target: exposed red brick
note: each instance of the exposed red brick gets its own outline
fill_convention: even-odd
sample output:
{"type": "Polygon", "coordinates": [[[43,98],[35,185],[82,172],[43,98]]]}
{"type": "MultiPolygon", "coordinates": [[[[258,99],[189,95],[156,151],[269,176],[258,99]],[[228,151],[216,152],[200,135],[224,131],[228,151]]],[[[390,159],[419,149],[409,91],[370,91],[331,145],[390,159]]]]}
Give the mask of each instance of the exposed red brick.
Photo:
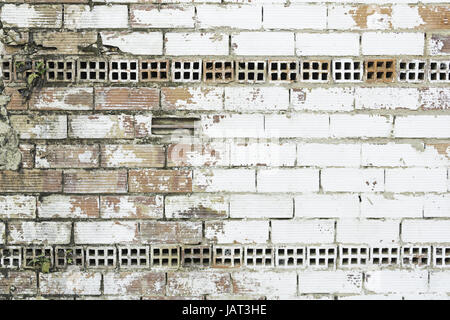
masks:
{"type": "Polygon", "coordinates": [[[129,170],[129,191],[132,192],[178,193],[183,192],[192,192],[192,171],[186,170],[165,170],[144,169],[140,170],[129,170]]]}
{"type": "Polygon", "coordinates": [[[422,29],[439,29],[448,30],[450,26],[450,10],[449,6],[436,6],[434,5],[426,6],[423,5],[418,7],[419,14],[424,22],[422,29]]]}
{"type": "Polygon", "coordinates": [[[28,106],[28,104],[27,103],[18,90],[18,88],[5,87],[4,92],[5,94],[10,96],[10,100],[6,106],[7,110],[26,110],[28,106]]]}
{"type": "Polygon", "coordinates": [[[183,144],[177,143],[169,145],[167,151],[168,167],[197,166],[205,166],[228,165],[229,157],[227,153],[228,151],[225,144],[220,145],[204,144],[183,144]]]}
{"type": "Polygon", "coordinates": [[[107,88],[99,87],[95,89],[95,109],[100,110],[151,110],[159,108],[159,89],[153,88],[107,88]]]}
{"type": "Polygon", "coordinates": [[[140,233],[141,241],[145,243],[177,244],[181,243],[186,244],[196,244],[202,241],[202,222],[191,222],[185,221],[181,222],[167,221],[148,221],[141,223],[140,233]]]}
{"type": "Polygon", "coordinates": [[[99,170],[91,171],[78,171],[64,171],[64,193],[123,193],[127,192],[127,174],[126,170],[108,171],[99,170]]]}
{"type": "Polygon", "coordinates": [[[98,167],[99,159],[99,147],[96,145],[36,145],[36,168],[91,168],[98,167]]]}
{"type": "Polygon", "coordinates": [[[0,171],[0,192],[58,192],[62,191],[62,172],[58,170],[30,170],[28,169],[21,172],[11,171],[0,171]]]}

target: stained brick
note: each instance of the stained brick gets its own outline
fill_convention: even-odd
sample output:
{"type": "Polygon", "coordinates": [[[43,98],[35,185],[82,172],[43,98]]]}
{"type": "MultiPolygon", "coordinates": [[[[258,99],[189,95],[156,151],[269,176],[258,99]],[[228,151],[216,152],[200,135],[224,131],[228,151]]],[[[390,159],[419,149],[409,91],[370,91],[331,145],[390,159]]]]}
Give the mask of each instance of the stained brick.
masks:
{"type": "Polygon", "coordinates": [[[160,192],[167,193],[192,192],[192,172],[187,170],[163,170],[144,169],[140,170],[129,170],[129,192],[160,192]]]}
{"type": "Polygon", "coordinates": [[[230,278],[228,273],[208,272],[190,272],[180,273],[182,272],[174,273],[172,272],[167,275],[167,295],[198,296],[208,294],[219,294],[230,293],[232,289],[230,278]]]}
{"type": "Polygon", "coordinates": [[[22,96],[17,88],[7,87],[6,88],[5,86],[4,93],[10,97],[10,100],[6,106],[7,110],[25,110],[28,108],[28,104],[22,96]]]}
{"type": "Polygon", "coordinates": [[[246,295],[251,294],[261,294],[265,295],[270,299],[276,299],[285,296],[295,296],[297,292],[297,274],[294,272],[286,272],[280,273],[263,271],[265,272],[258,271],[260,272],[236,272],[231,275],[232,281],[233,293],[246,295]]]}
{"type": "Polygon", "coordinates": [[[35,145],[29,144],[20,144],[19,146],[19,150],[21,153],[22,158],[21,161],[22,168],[27,169],[31,169],[35,167],[35,161],[34,157],[35,153],[35,145]]]}
{"type": "Polygon", "coordinates": [[[96,42],[97,38],[97,32],[93,31],[80,31],[76,32],[68,31],[40,31],[38,32],[33,32],[33,39],[36,44],[43,47],[42,53],[49,54],[88,54],[89,51],[83,49],[96,42]]]}
{"type": "Polygon", "coordinates": [[[114,295],[123,295],[123,294],[140,296],[145,295],[165,295],[165,283],[166,281],[164,273],[148,272],[138,272],[109,272],[104,275],[104,293],[114,295]]]}
{"type": "Polygon", "coordinates": [[[29,222],[11,222],[8,227],[9,232],[8,235],[8,243],[13,244],[67,244],[70,242],[71,230],[71,222],[29,222]]]}
{"type": "Polygon", "coordinates": [[[165,221],[148,221],[146,222],[141,222],[140,227],[140,240],[144,243],[174,244],[196,244],[202,242],[202,222],[197,222],[185,221],[181,222],[165,221]]]}
{"type": "Polygon", "coordinates": [[[37,207],[39,218],[99,218],[99,201],[97,196],[74,196],[50,195],[39,199],[37,207]]]}
{"type": "Polygon", "coordinates": [[[64,172],[64,193],[127,193],[127,173],[125,170],[109,171],[102,170],[86,171],[79,170],[79,171],[72,170],[64,172]]]}
{"type": "Polygon", "coordinates": [[[202,143],[199,140],[199,143],[191,144],[181,144],[183,143],[170,144],[167,148],[167,166],[170,167],[199,166],[226,166],[230,163],[229,149],[229,145],[224,143],[217,143],[213,142],[209,143],[202,143]]]}
{"type": "Polygon", "coordinates": [[[127,115],[74,115],[69,117],[69,137],[73,138],[92,139],[128,139],[134,137],[134,121],[133,116],[127,115]]]}
{"type": "Polygon", "coordinates": [[[101,217],[109,219],[114,218],[127,218],[148,219],[163,218],[163,197],[158,195],[156,196],[101,196],[100,200],[101,212],[101,217]]]}
{"type": "Polygon", "coordinates": [[[33,295],[37,294],[37,278],[35,272],[27,271],[18,272],[16,271],[10,271],[4,274],[0,274],[0,294],[9,295],[9,294],[16,295],[33,295]]]}
{"type": "Polygon", "coordinates": [[[18,133],[21,139],[65,139],[67,136],[67,116],[63,115],[50,115],[42,116],[20,115],[11,115],[10,120],[13,127],[18,133]]]}
{"type": "Polygon", "coordinates": [[[99,149],[97,145],[36,145],[36,168],[94,168],[99,166],[99,149]]]}
{"type": "Polygon", "coordinates": [[[428,45],[428,49],[431,55],[450,55],[450,36],[448,35],[432,34],[431,38],[429,40],[428,45]]]}
{"type": "Polygon", "coordinates": [[[243,243],[267,243],[269,236],[269,221],[257,220],[252,221],[238,220],[230,220],[228,221],[207,221],[205,224],[205,238],[211,242],[223,244],[224,243],[230,244],[243,243]]]}
{"type": "Polygon", "coordinates": [[[23,170],[22,172],[8,171],[4,171],[0,172],[0,192],[58,192],[62,191],[62,171],[46,170],[23,170]]]}
{"type": "Polygon", "coordinates": [[[162,109],[171,110],[223,110],[223,98],[224,90],[223,88],[207,87],[166,87],[161,89],[161,105],[162,109]]]}
{"type": "Polygon", "coordinates": [[[101,277],[102,277],[101,273],[93,272],[87,272],[72,270],[66,272],[40,273],[39,277],[40,289],[41,294],[46,295],[100,295],[101,277]]]}
{"type": "Polygon", "coordinates": [[[36,215],[36,199],[34,196],[16,195],[12,195],[10,196],[0,196],[0,217],[5,218],[34,218],[36,215]]]}
{"type": "Polygon", "coordinates": [[[95,89],[95,110],[151,110],[159,108],[159,90],[154,88],[111,88],[99,87],[95,89]]]}
{"type": "Polygon", "coordinates": [[[220,195],[195,195],[183,196],[166,196],[164,205],[165,209],[165,214],[167,218],[189,218],[193,219],[197,218],[201,218],[205,219],[210,218],[226,218],[228,214],[228,201],[226,196],[220,195]]]}
{"type": "Polygon", "coordinates": [[[102,145],[101,150],[102,167],[126,167],[130,168],[137,167],[155,167],[157,168],[164,167],[165,161],[165,154],[164,147],[159,145],[102,145]]]}

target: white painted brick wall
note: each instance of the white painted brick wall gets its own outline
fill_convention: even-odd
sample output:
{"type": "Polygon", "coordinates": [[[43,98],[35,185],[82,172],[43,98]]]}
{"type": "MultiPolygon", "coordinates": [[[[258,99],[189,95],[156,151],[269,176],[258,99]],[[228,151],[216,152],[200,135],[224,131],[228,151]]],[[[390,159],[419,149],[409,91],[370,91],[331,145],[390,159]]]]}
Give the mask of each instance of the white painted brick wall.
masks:
{"type": "Polygon", "coordinates": [[[174,32],[165,34],[165,51],[166,55],[172,55],[176,56],[185,55],[228,55],[229,51],[229,42],[228,35],[223,33],[213,33],[209,32],[205,33],[197,33],[199,32],[189,33],[174,32]]]}
{"type": "Polygon", "coordinates": [[[230,198],[230,218],[293,218],[294,204],[292,197],[281,195],[232,195],[230,198]]]}
{"type": "Polygon", "coordinates": [[[342,219],[337,222],[336,233],[336,241],[341,243],[350,244],[357,244],[362,243],[374,245],[383,244],[391,244],[399,242],[399,221],[395,220],[389,220],[381,221],[383,220],[353,219],[342,219]]]}
{"type": "Polygon", "coordinates": [[[393,33],[375,32],[366,32],[362,34],[361,41],[362,55],[424,55],[424,42],[425,38],[423,33],[415,33],[397,32],[393,33]]]}
{"type": "Polygon", "coordinates": [[[361,272],[353,271],[303,271],[299,273],[299,293],[303,294],[306,293],[328,293],[343,294],[358,293],[362,292],[362,280],[363,276],[361,272]]]}
{"type": "Polygon", "coordinates": [[[390,135],[392,128],[392,117],[387,116],[360,114],[355,115],[341,114],[332,114],[330,117],[330,133],[332,137],[340,138],[353,137],[387,137],[390,135]]]}
{"type": "Polygon", "coordinates": [[[291,89],[291,102],[294,110],[330,111],[349,111],[353,110],[355,97],[354,94],[355,88],[300,88],[300,89],[291,89]]]}
{"type": "Polygon", "coordinates": [[[448,125],[450,122],[450,116],[446,115],[441,115],[437,116],[433,115],[410,115],[408,116],[397,116],[395,120],[394,136],[399,138],[403,137],[418,138],[428,137],[431,138],[446,138],[450,137],[450,126],[448,125]]]}
{"type": "Polygon", "coordinates": [[[450,194],[445,194],[443,195],[426,195],[424,202],[424,217],[450,217],[450,194]]]}
{"type": "Polygon", "coordinates": [[[311,138],[329,137],[329,116],[324,114],[291,114],[287,115],[275,114],[265,115],[265,133],[267,137],[281,137],[292,138],[296,137],[311,138]]]}
{"type": "Polygon", "coordinates": [[[438,167],[448,165],[449,159],[438,153],[436,149],[432,147],[426,149],[422,142],[415,142],[410,144],[406,143],[391,143],[384,144],[362,144],[362,165],[367,166],[372,166],[403,167],[417,166],[432,167],[438,167]]]}
{"type": "Polygon", "coordinates": [[[327,8],[325,4],[315,4],[311,5],[293,4],[289,6],[285,6],[284,4],[268,4],[264,6],[264,20],[263,25],[265,29],[325,29],[327,22],[327,8]]]}
{"type": "Polygon", "coordinates": [[[309,244],[314,243],[333,243],[335,234],[334,220],[272,220],[271,224],[272,226],[272,243],[307,243],[309,244]]]}
{"type": "Polygon", "coordinates": [[[343,143],[339,144],[315,143],[302,143],[297,145],[297,164],[301,166],[317,166],[324,167],[328,166],[359,167],[361,163],[361,144],[347,144],[343,143]]]}
{"type": "Polygon", "coordinates": [[[255,192],[255,170],[249,169],[220,169],[194,169],[193,186],[194,191],[215,192],[255,192]]]}
{"type": "Polygon", "coordinates": [[[244,137],[252,137],[259,138],[264,136],[264,116],[261,114],[234,114],[230,115],[201,115],[201,126],[202,134],[211,138],[222,138],[235,137],[239,138],[244,137]]]}
{"type": "Polygon", "coordinates": [[[360,37],[358,33],[335,33],[331,34],[325,33],[296,33],[296,55],[301,56],[355,56],[359,55],[359,39],[360,37]]]}
{"type": "Polygon", "coordinates": [[[378,192],[384,190],[384,170],[379,168],[375,169],[344,168],[343,168],[326,168],[321,171],[321,185],[324,191],[335,192],[378,192]]]}
{"type": "Polygon", "coordinates": [[[294,34],[289,32],[242,32],[231,36],[231,47],[235,55],[252,56],[290,56],[294,55],[294,49],[295,45],[294,40],[294,34]]]}
{"type": "Polygon", "coordinates": [[[120,28],[128,28],[128,10],[126,5],[100,6],[93,6],[92,9],[87,5],[64,5],[64,26],[69,29],[78,29],[101,28],[111,28],[115,29],[120,28]]]}
{"type": "Polygon", "coordinates": [[[246,143],[232,143],[230,151],[231,152],[230,159],[231,166],[268,166],[272,167],[287,166],[294,166],[297,158],[296,151],[296,145],[293,143],[276,143],[252,142],[246,143]]]}
{"type": "Polygon", "coordinates": [[[420,107],[419,92],[416,88],[379,88],[357,87],[355,90],[355,109],[403,109],[416,110],[420,107]]]}
{"type": "Polygon", "coordinates": [[[299,195],[295,196],[295,217],[300,218],[312,218],[316,217],[321,218],[355,218],[359,216],[360,206],[358,195],[354,194],[306,194],[304,195],[299,195]]]}
{"type": "Polygon", "coordinates": [[[319,171],[315,169],[303,168],[301,169],[262,169],[257,171],[257,192],[269,192],[273,193],[282,192],[300,192],[319,191],[319,171]]]}
{"type": "Polygon", "coordinates": [[[193,28],[195,24],[194,15],[195,17],[195,10],[194,6],[161,6],[135,5],[131,5],[130,9],[131,11],[130,22],[132,27],[143,28],[193,28]]]}
{"type": "Polygon", "coordinates": [[[422,196],[410,196],[395,194],[385,194],[381,195],[377,194],[366,194],[362,196],[361,207],[361,217],[370,218],[401,218],[405,217],[416,218],[421,218],[423,214],[424,200],[422,196]]]}
{"type": "Polygon", "coordinates": [[[450,220],[432,219],[434,220],[417,220],[409,219],[403,221],[402,224],[401,237],[403,242],[419,243],[423,242],[428,243],[450,242],[450,220]]]}
{"type": "Polygon", "coordinates": [[[207,221],[205,224],[205,238],[216,242],[217,243],[227,244],[242,243],[266,243],[269,237],[269,221],[255,220],[246,221],[244,220],[227,220],[229,221],[211,222],[207,221]]]}
{"type": "Polygon", "coordinates": [[[100,33],[102,40],[103,45],[118,47],[122,52],[126,52],[134,54],[149,55],[161,55],[163,52],[163,34],[160,32],[124,32],[118,33],[116,32],[106,31],[100,33]]]}
{"type": "Polygon", "coordinates": [[[385,191],[390,192],[443,192],[447,191],[447,170],[444,168],[426,169],[428,168],[393,168],[391,169],[386,169],[385,184],[385,191]]]}
{"type": "Polygon", "coordinates": [[[225,110],[242,111],[259,110],[263,111],[276,110],[286,110],[289,106],[289,90],[281,87],[260,87],[256,88],[250,87],[227,87],[225,90],[225,110]]]}
{"type": "Polygon", "coordinates": [[[81,244],[98,244],[131,243],[137,241],[138,226],[136,221],[102,221],[100,222],[76,222],[74,225],[75,242],[81,244]]]}
{"type": "Polygon", "coordinates": [[[379,293],[416,293],[428,291],[428,272],[417,270],[412,271],[408,270],[381,270],[377,271],[370,271],[365,274],[365,289],[372,292],[379,293]]]}
{"type": "Polygon", "coordinates": [[[213,28],[224,27],[240,29],[247,29],[249,30],[262,28],[262,6],[253,4],[251,5],[229,5],[219,6],[206,4],[196,6],[198,26],[201,28],[213,28]]]}

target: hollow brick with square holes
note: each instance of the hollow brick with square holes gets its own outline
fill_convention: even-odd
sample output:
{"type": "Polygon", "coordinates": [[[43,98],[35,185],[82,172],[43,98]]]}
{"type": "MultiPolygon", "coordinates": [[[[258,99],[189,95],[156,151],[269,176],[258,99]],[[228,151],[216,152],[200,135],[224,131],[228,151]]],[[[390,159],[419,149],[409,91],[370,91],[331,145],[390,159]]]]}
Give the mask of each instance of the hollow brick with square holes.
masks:
{"type": "Polygon", "coordinates": [[[0,299],[63,299],[272,299],[443,298],[450,293],[449,203],[450,125],[448,6],[427,1],[417,4],[388,0],[383,3],[320,3],[307,0],[288,6],[267,3],[225,4],[174,3],[158,6],[127,0],[128,4],[111,1],[108,5],[80,0],[24,1],[5,0],[0,12],[3,25],[0,47],[0,165],[16,153],[22,156],[17,171],[0,170],[0,299]],[[51,261],[48,274],[39,264],[46,259],[51,261]],[[42,80],[30,82],[39,73],[42,80]]]}

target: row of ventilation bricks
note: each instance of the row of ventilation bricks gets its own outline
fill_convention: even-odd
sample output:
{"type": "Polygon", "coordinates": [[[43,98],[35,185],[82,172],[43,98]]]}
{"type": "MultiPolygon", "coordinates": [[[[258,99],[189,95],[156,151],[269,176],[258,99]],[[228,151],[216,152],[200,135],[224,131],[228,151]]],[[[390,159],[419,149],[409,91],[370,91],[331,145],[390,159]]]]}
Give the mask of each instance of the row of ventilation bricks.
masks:
{"type": "Polygon", "coordinates": [[[28,247],[12,246],[0,248],[0,268],[15,268],[34,269],[44,260],[51,263],[51,268],[63,269],[70,265],[91,268],[149,268],[209,267],[220,268],[237,268],[241,267],[256,268],[262,267],[297,268],[307,267],[320,269],[349,268],[361,268],[373,266],[390,267],[400,266],[405,267],[450,267],[450,246],[411,245],[407,246],[386,246],[372,247],[361,245],[338,245],[301,246],[295,245],[271,246],[258,245],[250,246],[237,246],[233,245],[215,246],[200,245],[194,246],[160,245],[142,246],[84,246],[64,247],[60,246],[52,247],[28,247]]]}
{"type": "Polygon", "coordinates": [[[181,60],[155,60],[143,59],[129,60],[75,59],[21,60],[2,60],[1,67],[2,79],[7,82],[18,81],[25,81],[33,72],[45,70],[47,82],[73,82],[77,81],[106,82],[162,82],[166,81],[185,82],[229,83],[234,81],[246,83],[283,82],[306,82],[327,83],[331,81],[330,73],[335,83],[346,82],[373,82],[390,83],[395,81],[416,83],[425,82],[428,78],[429,82],[450,82],[450,60],[399,60],[388,58],[384,59],[370,59],[362,60],[344,59],[322,60],[289,60],[233,61],[219,60],[209,61],[179,59],[181,60]]]}

